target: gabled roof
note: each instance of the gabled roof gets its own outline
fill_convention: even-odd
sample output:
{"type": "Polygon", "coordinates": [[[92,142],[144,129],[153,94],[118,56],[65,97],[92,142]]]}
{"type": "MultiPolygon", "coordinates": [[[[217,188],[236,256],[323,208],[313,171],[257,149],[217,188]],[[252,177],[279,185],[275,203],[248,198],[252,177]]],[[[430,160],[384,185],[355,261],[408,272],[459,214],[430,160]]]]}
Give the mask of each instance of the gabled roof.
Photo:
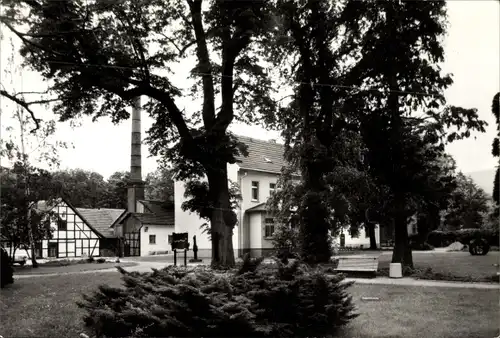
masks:
{"type": "Polygon", "coordinates": [[[147,211],[156,215],[167,215],[174,209],[174,205],[173,202],[158,201],[150,200],[139,200],[140,203],[144,206],[147,211]]]}
{"type": "Polygon", "coordinates": [[[170,214],[158,215],[147,213],[130,213],[122,220],[124,220],[130,217],[133,217],[140,221],[144,225],[156,225],[175,226],[174,210],[169,213],[170,214]]]}
{"type": "Polygon", "coordinates": [[[104,237],[111,238],[115,237],[114,230],[110,227],[122,213],[123,213],[124,209],[110,209],[106,208],[96,209],[80,208],[76,208],[81,214],[95,229],[101,233],[104,237]]]}
{"type": "Polygon", "coordinates": [[[51,205],[49,205],[44,201],[43,200],[38,202],[36,207],[38,210],[47,211],[51,210],[61,203],[62,202],[63,202],[70,208],[74,211],[76,215],[80,217],[85,224],[100,237],[107,237],[97,229],[82,215],[78,209],[73,206],[65,196],[63,196],[55,200],[51,205]]]}
{"type": "Polygon", "coordinates": [[[284,145],[270,141],[266,141],[242,136],[237,136],[239,141],[247,145],[248,157],[238,156],[237,159],[242,162],[238,164],[241,169],[254,170],[280,174],[282,169],[286,164],[284,157],[284,145]]]}
{"type": "Polygon", "coordinates": [[[174,213],[174,206],[173,202],[158,201],[150,200],[138,200],[144,207],[144,213],[131,213],[125,210],[118,216],[112,224],[112,228],[117,224],[123,223],[126,219],[130,217],[134,217],[140,221],[143,224],[174,226],[175,222],[174,213]]]}

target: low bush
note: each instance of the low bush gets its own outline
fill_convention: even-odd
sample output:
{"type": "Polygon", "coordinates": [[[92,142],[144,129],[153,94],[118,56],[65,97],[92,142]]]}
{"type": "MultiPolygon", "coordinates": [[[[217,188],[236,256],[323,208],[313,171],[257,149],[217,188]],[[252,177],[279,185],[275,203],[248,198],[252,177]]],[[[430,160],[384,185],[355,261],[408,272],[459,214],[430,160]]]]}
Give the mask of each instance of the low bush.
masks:
{"type": "Polygon", "coordinates": [[[95,261],[98,263],[105,263],[106,261],[106,259],[104,258],[99,258],[95,261]]]}
{"type": "Polygon", "coordinates": [[[277,261],[278,269],[259,268],[258,260],[252,260],[247,256],[241,268],[235,272],[217,273],[205,267],[187,268],[169,266],[164,269],[147,273],[127,272],[119,267],[126,288],[101,287],[91,295],[85,295],[78,305],[86,310],[84,321],[97,337],[284,337],[334,335],[338,329],[357,316],[351,298],[346,291],[353,282],[345,282],[343,274],[328,276],[318,268],[312,270],[296,261],[287,265],[277,261]]]}
{"type": "Polygon", "coordinates": [[[1,249],[0,264],[0,287],[3,288],[8,285],[13,283],[14,282],[13,275],[13,268],[11,262],[11,260],[7,252],[4,248],[0,248],[1,249]]]}
{"type": "Polygon", "coordinates": [[[411,244],[410,245],[412,249],[412,250],[419,251],[429,251],[434,250],[434,247],[428,243],[426,242],[423,243],[419,242],[415,242],[411,244]]]}
{"type": "Polygon", "coordinates": [[[457,241],[465,245],[469,245],[471,241],[475,239],[482,238],[487,241],[489,245],[495,245],[497,246],[500,241],[499,232],[498,230],[484,229],[460,229],[462,230],[450,231],[440,231],[436,230],[430,232],[427,238],[428,243],[435,247],[446,247],[452,243],[457,241]]]}

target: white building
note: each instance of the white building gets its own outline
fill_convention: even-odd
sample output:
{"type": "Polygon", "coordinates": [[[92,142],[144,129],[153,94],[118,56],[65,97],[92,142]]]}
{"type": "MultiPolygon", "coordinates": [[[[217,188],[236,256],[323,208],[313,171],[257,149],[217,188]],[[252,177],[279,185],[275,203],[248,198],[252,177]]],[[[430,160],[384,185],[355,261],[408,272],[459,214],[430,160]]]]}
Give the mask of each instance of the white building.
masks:
{"type": "MultiPolygon", "coordinates": [[[[237,158],[242,162],[228,165],[228,176],[229,180],[238,184],[242,197],[240,204],[240,209],[236,211],[238,215],[238,225],[234,228],[233,245],[236,256],[240,256],[249,251],[253,257],[268,254],[273,250],[272,237],[274,230],[274,218],[266,211],[266,203],[271,193],[275,189],[282,167],[286,164],[283,157],[284,146],[273,141],[266,141],[243,137],[238,138],[248,146],[248,156],[237,158]]],[[[211,245],[209,238],[200,227],[205,221],[199,218],[197,214],[182,210],[181,206],[186,199],[184,195],[185,191],[184,182],[176,180],[174,189],[175,201],[175,232],[188,232],[191,243],[193,235],[196,235],[200,257],[210,257],[211,245]]],[[[369,247],[369,239],[362,230],[358,238],[353,238],[345,231],[345,246],[369,247]]],[[[376,233],[377,244],[379,242],[379,231],[377,226],[376,233]]],[[[340,243],[340,238],[335,239],[340,243]]]]}

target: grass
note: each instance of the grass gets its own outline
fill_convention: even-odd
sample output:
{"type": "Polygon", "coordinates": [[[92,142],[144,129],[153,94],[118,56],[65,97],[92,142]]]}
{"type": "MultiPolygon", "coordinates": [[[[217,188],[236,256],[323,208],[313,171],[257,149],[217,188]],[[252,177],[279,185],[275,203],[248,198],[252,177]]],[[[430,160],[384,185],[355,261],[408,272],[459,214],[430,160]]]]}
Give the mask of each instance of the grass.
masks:
{"type": "Polygon", "coordinates": [[[90,263],[86,262],[84,263],[65,265],[64,264],[58,265],[56,264],[52,265],[44,264],[40,264],[38,268],[34,268],[31,266],[24,266],[22,267],[14,266],[14,275],[50,274],[61,273],[71,273],[84,271],[109,269],[114,267],[118,265],[124,267],[128,267],[137,265],[138,263],[131,262],[123,263],[105,262],[107,263],[90,263]]]}
{"type": "Polygon", "coordinates": [[[369,285],[354,285],[350,290],[358,309],[359,316],[343,329],[345,337],[360,338],[395,337],[457,338],[462,337],[472,338],[495,337],[499,335],[498,324],[498,290],[456,289],[447,289],[443,288],[369,285]],[[380,301],[363,301],[360,297],[379,297],[380,301]]]}
{"type": "MultiPolygon", "coordinates": [[[[414,252],[413,255],[414,266],[416,270],[411,276],[422,279],[432,279],[471,282],[492,282],[499,279],[496,275],[497,269],[494,265],[499,263],[500,256],[498,252],[490,252],[485,256],[473,256],[466,252],[414,252]]],[[[393,255],[388,255],[381,255],[379,259],[379,272],[383,275],[388,275],[389,265],[393,255]]]]}
{"type": "MultiPolygon", "coordinates": [[[[455,337],[494,337],[498,335],[498,290],[454,289],[423,287],[413,287],[374,285],[354,285],[350,290],[358,310],[361,315],[345,328],[342,336],[356,338],[381,337],[424,337],[428,338],[455,337]],[[379,297],[380,301],[363,301],[361,297],[379,297]]],[[[120,276],[117,272],[97,273],[28,278],[16,280],[14,284],[0,291],[0,335],[7,337],[78,337],[84,330],[82,319],[84,311],[76,306],[75,302],[80,299],[82,293],[89,293],[101,284],[121,286],[120,276]]]]}

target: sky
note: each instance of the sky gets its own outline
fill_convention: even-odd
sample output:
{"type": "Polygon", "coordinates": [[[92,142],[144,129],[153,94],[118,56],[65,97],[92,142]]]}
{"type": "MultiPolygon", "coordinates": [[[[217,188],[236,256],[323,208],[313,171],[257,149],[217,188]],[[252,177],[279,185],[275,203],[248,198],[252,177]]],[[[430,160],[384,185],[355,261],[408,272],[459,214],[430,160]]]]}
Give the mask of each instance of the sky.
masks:
{"type": "MultiPolygon", "coordinates": [[[[446,60],[442,66],[444,72],[453,73],[454,84],[444,93],[448,104],[468,108],[477,108],[479,116],[489,124],[485,133],[472,135],[469,139],[455,142],[446,150],[455,158],[458,169],[466,173],[475,172],[491,172],[499,162],[491,156],[491,145],[496,133],[495,121],[491,111],[491,104],[494,94],[500,91],[500,2],[495,0],[473,1],[456,1],[448,1],[448,16],[449,24],[448,35],[444,41],[446,60]]],[[[66,141],[73,146],[59,151],[60,169],[80,168],[95,171],[107,178],[114,172],[129,170],[130,162],[131,120],[115,125],[107,117],[92,123],[91,118],[82,118],[79,127],[73,128],[67,123],[58,123],[56,132],[51,141],[66,141]]],[[[5,70],[11,69],[8,62],[11,52],[10,40],[11,34],[3,31],[4,37],[1,44],[1,77],[3,86],[20,91],[40,91],[47,86],[37,74],[28,70],[20,70],[13,76],[6,75],[5,70]]],[[[267,131],[257,126],[251,126],[234,123],[229,129],[236,134],[262,139],[279,138],[279,133],[267,131]]],[[[6,127],[17,125],[11,116],[15,106],[0,96],[2,110],[1,121],[1,136],[3,140],[7,135],[6,127]]],[[[178,86],[182,87],[187,84],[188,71],[193,67],[193,60],[187,60],[177,66],[173,82],[178,86]]],[[[143,145],[143,176],[157,168],[156,159],[150,156],[146,145],[143,145]]],[[[54,117],[50,110],[38,106],[34,108],[38,118],[49,119],[54,117]]],[[[197,103],[187,99],[176,101],[180,107],[190,111],[198,108],[197,103]]],[[[152,125],[152,119],[142,113],[142,136],[146,138],[146,130],[152,125]]],[[[21,61],[19,55],[13,64],[19,65],[21,61]]]]}

